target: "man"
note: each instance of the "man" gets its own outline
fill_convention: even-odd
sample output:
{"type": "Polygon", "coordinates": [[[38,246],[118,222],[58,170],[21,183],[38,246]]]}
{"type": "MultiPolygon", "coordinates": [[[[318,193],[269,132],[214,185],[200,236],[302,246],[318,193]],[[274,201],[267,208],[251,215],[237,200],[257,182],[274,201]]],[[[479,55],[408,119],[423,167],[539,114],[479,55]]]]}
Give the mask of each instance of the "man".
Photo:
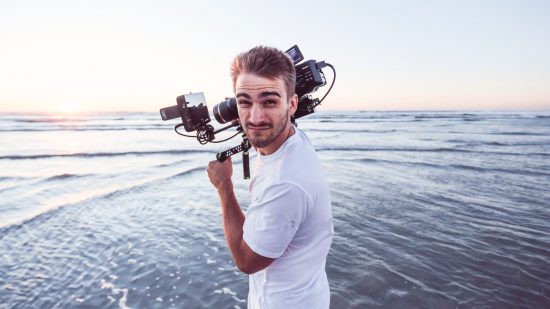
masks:
{"type": "Polygon", "coordinates": [[[254,176],[249,187],[252,198],[245,217],[234,194],[232,180],[232,166],[230,158],[222,163],[215,161],[209,163],[208,176],[218,192],[221,204],[225,237],[235,263],[242,272],[249,274],[248,308],[328,308],[330,300],[329,286],[325,270],[326,258],[332,241],[333,229],[329,191],[319,160],[311,143],[306,135],[291,124],[291,117],[297,109],[298,98],[295,92],[295,69],[291,59],[284,53],[274,48],[259,46],[237,56],[232,63],[231,74],[240,122],[251,144],[258,154],[254,176]]]}

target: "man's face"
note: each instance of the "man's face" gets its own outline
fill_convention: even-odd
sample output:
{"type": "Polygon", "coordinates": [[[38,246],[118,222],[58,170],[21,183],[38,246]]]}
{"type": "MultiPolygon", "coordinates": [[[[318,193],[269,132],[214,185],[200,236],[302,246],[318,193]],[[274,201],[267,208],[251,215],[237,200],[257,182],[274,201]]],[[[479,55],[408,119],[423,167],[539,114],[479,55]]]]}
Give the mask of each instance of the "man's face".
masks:
{"type": "Polygon", "coordinates": [[[251,144],[258,149],[261,154],[270,154],[276,151],[282,143],[286,140],[291,125],[289,119],[296,109],[297,103],[297,99],[296,95],[292,96],[290,103],[288,98],[283,80],[281,78],[271,79],[261,77],[255,74],[245,73],[238,76],[236,82],[235,88],[239,117],[244,130],[251,144]]]}

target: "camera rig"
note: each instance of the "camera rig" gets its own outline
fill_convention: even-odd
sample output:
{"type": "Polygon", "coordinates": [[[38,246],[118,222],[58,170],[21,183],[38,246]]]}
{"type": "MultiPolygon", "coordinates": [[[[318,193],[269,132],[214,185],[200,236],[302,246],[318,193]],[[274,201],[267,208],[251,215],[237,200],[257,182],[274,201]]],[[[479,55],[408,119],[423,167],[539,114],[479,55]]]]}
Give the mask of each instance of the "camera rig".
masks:
{"type": "MultiPolygon", "coordinates": [[[[249,150],[251,145],[238,118],[237,102],[235,98],[226,99],[213,107],[213,113],[216,119],[220,124],[229,123],[228,125],[216,130],[210,123],[210,117],[203,92],[181,95],[176,98],[177,105],[160,109],[161,117],[164,121],[180,117],[182,122],[176,125],[174,129],[177,134],[187,137],[196,138],[200,144],[224,142],[242,133],[242,142],[238,145],[217,154],[216,158],[219,162],[223,162],[229,157],[241,152],[243,153],[243,172],[245,180],[250,178],[249,161],[249,150]],[[221,141],[215,141],[216,134],[236,126],[237,133],[221,141]],[[196,131],[196,135],[187,135],[177,131],[182,125],[187,132],[196,131]]],[[[293,61],[296,72],[296,84],[295,91],[298,97],[298,104],[297,109],[291,119],[293,125],[297,126],[296,119],[314,113],[316,108],[326,97],[333,87],[336,77],[336,71],[332,65],[323,61],[309,60],[301,62],[304,58],[298,46],[296,44],[285,52],[293,61]],[[333,70],[333,80],[328,90],[321,99],[313,98],[311,94],[327,83],[322,69],[328,66],[333,70]]]]}

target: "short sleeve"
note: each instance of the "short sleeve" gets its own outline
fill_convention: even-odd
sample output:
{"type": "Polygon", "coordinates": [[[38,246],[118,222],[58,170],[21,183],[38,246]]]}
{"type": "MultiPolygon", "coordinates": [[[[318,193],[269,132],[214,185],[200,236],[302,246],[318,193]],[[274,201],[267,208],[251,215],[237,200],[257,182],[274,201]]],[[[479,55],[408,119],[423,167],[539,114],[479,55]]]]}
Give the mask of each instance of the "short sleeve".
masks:
{"type": "Polygon", "coordinates": [[[258,201],[253,201],[248,209],[243,228],[243,239],[254,252],[265,257],[272,258],[278,258],[283,254],[295,235],[307,212],[308,206],[308,197],[302,189],[295,185],[287,183],[283,183],[271,186],[265,190],[258,201]]]}

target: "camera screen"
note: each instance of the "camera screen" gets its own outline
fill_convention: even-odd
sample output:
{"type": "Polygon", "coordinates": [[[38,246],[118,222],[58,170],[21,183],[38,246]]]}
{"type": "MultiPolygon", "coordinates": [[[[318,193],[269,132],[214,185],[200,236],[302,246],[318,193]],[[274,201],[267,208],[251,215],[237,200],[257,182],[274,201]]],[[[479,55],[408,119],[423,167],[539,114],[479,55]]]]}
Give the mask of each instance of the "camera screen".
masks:
{"type": "Polygon", "coordinates": [[[285,53],[289,55],[293,61],[294,65],[295,64],[303,60],[304,58],[300,50],[297,45],[295,45],[288,50],[285,53]]]}
{"type": "Polygon", "coordinates": [[[203,92],[197,92],[199,93],[195,93],[185,94],[184,96],[187,103],[187,107],[191,107],[206,106],[206,102],[205,97],[203,92]]]}

